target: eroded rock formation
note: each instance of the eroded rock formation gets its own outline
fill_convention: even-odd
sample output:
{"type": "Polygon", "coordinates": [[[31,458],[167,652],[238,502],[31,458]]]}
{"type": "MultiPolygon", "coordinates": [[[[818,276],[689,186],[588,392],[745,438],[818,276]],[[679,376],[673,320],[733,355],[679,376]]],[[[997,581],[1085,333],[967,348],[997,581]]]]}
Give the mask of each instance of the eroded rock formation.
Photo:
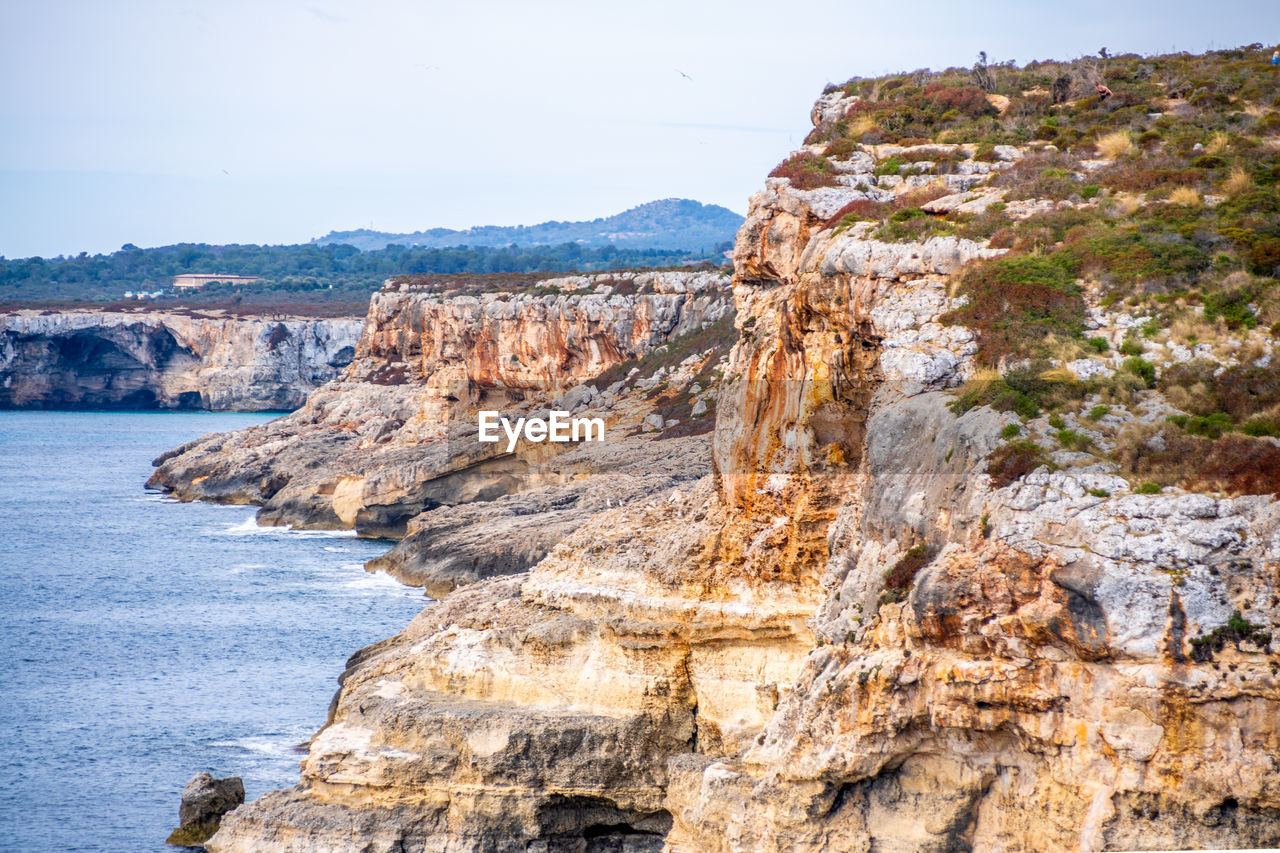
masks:
{"type": "Polygon", "coordinates": [[[597,511],[659,494],[709,473],[710,409],[718,360],[733,334],[728,279],[717,273],[627,273],[549,280],[535,292],[490,292],[479,296],[446,294],[396,283],[374,296],[354,360],[342,378],[318,390],[299,411],[260,427],[204,437],[161,457],[151,483],[182,498],[260,504],[261,523],[358,530],[361,534],[404,538],[392,552],[370,564],[438,595],[479,578],[526,569],[597,511]],[[482,409],[532,416],[551,407],[599,417],[607,423],[608,441],[574,446],[521,443],[513,454],[501,443],[477,443],[477,412],[482,409]],[[652,377],[620,368],[647,358],[672,361],[652,377]],[[686,401],[679,413],[654,414],[654,408],[676,394],[686,401]],[[620,379],[582,386],[613,367],[620,379]],[[663,431],[647,431],[645,419],[657,419],[663,431]],[[700,415],[688,400],[704,400],[700,415]]]}
{"type": "Polygon", "coordinates": [[[0,315],[0,408],[207,409],[217,411],[282,411],[297,408],[316,387],[336,377],[351,360],[363,324],[360,320],[203,317],[161,312],[23,311],[0,315]]]}
{"type": "MultiPolygon", "coordinates": [[[[1272,495],[1137,494],[1113,466],[1083,453],[1055,452],[1049,464],[997,481],[986,467],[1014,416],[981,406],[957,414],[953,389],[976,372],[974,334],[939,320],[954,306],[949,278],[967,262],[999,253],[982,243],[952,238],[892,244],[829,222],[834,199],[776,181],[755,197],[735,249],[736,342],[718,393],[711,473],[695,482],[595,511],[526,572],[467,584],[424,612],[403,632],[352,657],[327,724],[312,742],[299,787],[268,795],[228,816],[210,850],[309,850],[1051,851],[1280,844],[1280,652],[1280,506],[1272,495]]],[[[268,517],[293,505],[257,491],[270,472],[241,456],[250,444],[283,458],[311,423],[349,424],[351,447],[374,451],[382,426],[350,415],[370,408],[367,377],[320,393],[284,430],[204,440],[161,468],[160,480],[186,496],[266,499],[268,517]]],[[[505,372],[513,347],[465,346],[448,372],[451,334],[426,361],[427,342],[388,329],[365,338],[416,376],[392,428],[403,431],[426,406],[439,411],[446,375],[505,372]]],[[[327,512],[360,525],[401,482],[381,487],[389,454],[333,483],[327,512]]],[[[467,507],[434,508],[447,530],[466,531],[467,507]]],[[[878,152],[856,151],[841,171],[867,176],[878,152]]],[[[384,295],[370,323],[397,301],[384,295]]]]}
{"type": "Polygon", "coordinates": [[[207,772],[199,772],[183,788],[179,814],[179,827],[172,832],[165,843],[183,847],[197,847],[215,833],[224,814],[245,802],[244,782],[239,777],[215,778],[207,772]]]}

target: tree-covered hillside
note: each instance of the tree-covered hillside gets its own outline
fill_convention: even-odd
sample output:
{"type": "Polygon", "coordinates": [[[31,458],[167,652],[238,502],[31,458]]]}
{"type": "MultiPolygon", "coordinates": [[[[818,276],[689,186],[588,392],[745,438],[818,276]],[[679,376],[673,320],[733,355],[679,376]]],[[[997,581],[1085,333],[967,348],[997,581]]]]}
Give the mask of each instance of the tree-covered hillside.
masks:
{"type": "Polygon", "coordinates": [[[0,259],[0,303],[109,302],[121,299],[125,292],[167,290],[173,277],[183,272],[256,276],[264,280],[248,286],[210,285],[198,293],[181,296],[184,305],[239,298],[241,303],[361,302],[391,276],[406,274],[472,274],[593,271],[639,267],[674,266],[724,260],[714,253],[653,249],[588,248],[570,243],[554,246],[495,248],[408,248],[397,245],[365,253],[349,245],[304,245],[284,246],[183,244],[147,249],[129,245],[112,254],[54,258],[0,259]]]}

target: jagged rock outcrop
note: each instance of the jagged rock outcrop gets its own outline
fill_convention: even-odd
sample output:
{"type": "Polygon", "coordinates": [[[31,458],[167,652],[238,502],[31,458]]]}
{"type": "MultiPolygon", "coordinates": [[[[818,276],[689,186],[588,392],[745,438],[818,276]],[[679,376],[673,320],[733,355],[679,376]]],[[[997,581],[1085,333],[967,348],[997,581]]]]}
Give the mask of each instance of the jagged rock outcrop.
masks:
{"type": "Polygon", "coordinates": [[[693,364],[710,374],[715,331],[732,332],[728,279],[717,273],[620,273],[548,280],[537,291],[447,295],[408,284],[393,284],[374,296],[354,360],[342,378],[320,389],[295,413],[265,425],[200,439],[161,457],[151,483],[184,499],[260,504],[261,523],[355,529],[366,534],[404,538],[390,554],[370,564],[440,596],[460,583],[528,568],[596,511],[656,494],[707,474],[710,419],[687,434],[644,434],[642,425],[658,402],[692,380],[693,364]],[[607,441],[573,446],[523,443],[508,454],[505,441],[485,445],[476,441],[478,409],[528,415],[554,407],[600,417],[607,425],[607,441]],[[582,383],[626,362],[668,353],[691,340],[689,356],[659,370],[662,377],[625,377],[600,388],[582,383]]]}
{"type": "MultiPolygon", "coordinates": [[[[942,318],[959,305],[950,278],[967,262],[999,253],[978,240],[888,243],[830,221],[833,201],[776,181],[755,197],[735,249],[736,342],[718,392],[710,475],[671,491],[597,511],[525,573],[468,584],[423,612],[405,631],[352,657],[327,725],[312,742],[299,787],[271,794],[229,815],[210,850],[574,850],[765,851],[1046,851],[1280,845],[1280,505],[1272,495],[1138,494],[1111,463],[1080,452],[1043,450],[1046,462],[998,479],[987,465],[1018,418],[983,406],[955,411],[955,387],[977,374],[975,334],[942,318]]],[[[441,508],[440,527],[465,546],[466,510],[441,508]]],[[[1144,391],[1130,419],[1164,418],[1157,391],[1144,391]]],[[[867,174],[881,152],[856,151],[848,174],[867,174]]],[[[1099,314],[1098,331],[1115,335],[1122,320],[1099,314]]],[[[182,491],[190,474],[172,466],[164,476],[182,491]]]]}
{"type": "Polygon", "coordinates": [[[20,311],[0,315],[0,408],[207,409],[217,411],[271,411],[296,409],[317,386],[334,378],[351,361],[362,324],[360,320],[328,319],[215,317],[162,312],[20,311]]]}
{"type": "Polygon", "coordinates": [[[184,786],[179,811],[179,827],[170,834],[166,843],[176,846],[197,847],[214,834],[225,814],[245,802],[245,793],[243,782],[239,777],[215,778],[207,772],[199,772],[184,786]]]}

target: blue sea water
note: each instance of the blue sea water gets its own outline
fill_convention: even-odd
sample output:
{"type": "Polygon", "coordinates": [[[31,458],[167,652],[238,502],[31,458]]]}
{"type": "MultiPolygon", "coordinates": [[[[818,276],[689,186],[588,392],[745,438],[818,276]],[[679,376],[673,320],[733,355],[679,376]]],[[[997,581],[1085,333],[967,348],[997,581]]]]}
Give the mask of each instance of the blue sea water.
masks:
{"type": "Polygon", "coordinates": [[[152,457],[193,437],[265,421],[268,416],[235,414],[0,412],[0,776],[0,851],[173,851],[162,843],[176,823],[182,785],[198,771],[243,776],[248,798],[298,781],[299,745],[322,724],[346,657],[358,648],[401,630],[425,605],[421,592],[362,570],[362,562],[386,550],[387,544],[333,534],[256,527],[253,508],[178,503],[144,491],[152,457]]]}

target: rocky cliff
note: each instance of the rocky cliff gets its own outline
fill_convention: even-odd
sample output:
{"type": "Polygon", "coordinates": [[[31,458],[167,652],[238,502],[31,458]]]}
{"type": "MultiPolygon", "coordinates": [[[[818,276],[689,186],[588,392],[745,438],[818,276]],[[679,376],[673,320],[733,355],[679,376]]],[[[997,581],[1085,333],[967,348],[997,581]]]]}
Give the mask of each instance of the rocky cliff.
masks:
{"type": "Polygon", "coordinates": [[[709,473],[709,437],[718,367],[733,337],[728,278],[717,273],[615,273],[546,280],[529,289],[501,290],[486,285],[445,291],[412,280],[391,283],[375,296],[353,361],[341,378],[316,391],[299,411],[263,426],[200,439],[161,457],[151,483],[181,498],[260,504],[260,523],[357,530],[360,534],[403,538],[392,552],[371,564],[440,596],[460,583],[528,568],[596,511],[647,497],[709,473]],[[505,443],[477,442],[477,411],[500,410],[514,417],[545,413],[548,407],[599,416],[607,423],[607,441],[577,445],[527,444],[508,454],[505,443]]]}
{"type": "MultiPolygon", "coordinates": [[[[1107,239],[1123,216],[1184,216],[1159,194],[1057,193],[1111,167],[1102,157],[1089,166],[1045,145],[895,144],[844,138],[798,151],[753,199],[735,248],[736,344],[719,372],[712,446],[701,445],[713,470],[695,481],[598,505],[526,572],[467,582],[401,632],[352,656],[327,722],[311,743],[299,784],[231,812],[209,846],[212,851],[659,851],[1040,851],[1280,845],[1280,514],[1274,478],[1278,446],[1266,431],[1275,348],[1265,329],[1275,305],[1261,286],[1234,328],[1192,309],[1195,333],[1160,326],[1157,301],[1113,299],[1115,281],[1143,243],[1096,266],[1064,256],[1107,239]],[[1198,399],[1236,400],[1237,385],[1250,389],[1219,419],[1192,411],[1198,399]],[[1209,370],[1194,358],[1213,328],[1209,370]],[[1179,370],[1200,384],[1177,391],[1179,370]]],[[[435,349],[415,334],[366,332],[362,350],[404,355],[406,413],[454,403],[441,389],[460,373],[542,374],[499,335],[474,335],[443,374],[456,334],[435,349]]],[[[293,511],[228,464],[252,444],[267,454],[288,453],[284,433],[245,432],[188,449],[162,466],[157,479],[184,496],[266,500],[269,518],[293,511]]],[[[350,461],[354,487],[307,485],[301,502],[331,522],[383,524],[381,474],[350,461]]],[[[371,450],[380,426],[348,415],[359,394],[336,386],[292,422],[347,424],[371,450]]],[[[609,394],[633,419],[664,376],[641,374],[609,394]]],[[[858,97],[833,91],[814,110],[817,132],[857,114],[858,97]]],[[[426,510],[449,515],[453,531],[466,529],[468,503],[426,510]]],[[[509,323],[537,308],[496,299],[509,323]]],[[[376,303],[372,314],[408,308],[398,293],[376,303]]],[[[582,348],[540,345],[572,365],[582,348]]],[[[983,116],[991,103],[978,92],[971,108],[983,116]]],[[[601,470],[587,482],[617,483],[601,470]]]]}
{"type": "MultiPolygon", "coordinates": [[[[812,648],[774,714],[748,747],[734,754],[693,754],[671,758],[665,804],[675,823],[666,843],[670,850],[1049,850],[1264,846],[1280,841],[1280,681],[1274,629],[1280,616],[1280,509],[1273,495],[1140,494],[1106,455],[1064,448],[1060,429],[1090,427],[1085,416],[1022,419],[984,406],[965,411],[947,389],[980,374],[974,334],[940,320],[966,300],[949,298],[962,265],[991,251],[961,238],[885,243],[860,226],[841,232],[809,204],[815,196],[778,180],[755,198],[736,251],[739,315],[758,320],[734,351],[717,427],[716,458],[725,509],[741,518],[764,511],[786,526],[825,496],[820,545],[806,564],[817,572],[812,648]],[[999,467],[1010,434],[1031,435],[1036,460],[1013,474],[999,467]],[[775,413],[754,423],[738,411],[775,413]]],[[[1169,410],[1158,393],[1146,390],[1106,409],[1113,437],[1125,422],[1151,423],[1169,410]]],[[[1133,320],[1090,305],[1092,334],[1120,342],[1133,320]]],[[[880,161],[911,149],[868,149],[880,161]]],[[[1033,151],[1009,149],[1005,167],[1033,151]]],[[[1080,388],[1084,412],[1098,401],[1080,388]]],[[[1095,365],[1110,374],[1118,357],[1095,365]]]]}
{"type": "Polygon", "coordinates": [[[359,320],[235,318],[156,312],[40,311],[26,310],[0,315],[0,408],[198,409],[252,411],[290,410],[298,407],[315,387],[337,376],[350,361],[363,324],[359,320]]]}

